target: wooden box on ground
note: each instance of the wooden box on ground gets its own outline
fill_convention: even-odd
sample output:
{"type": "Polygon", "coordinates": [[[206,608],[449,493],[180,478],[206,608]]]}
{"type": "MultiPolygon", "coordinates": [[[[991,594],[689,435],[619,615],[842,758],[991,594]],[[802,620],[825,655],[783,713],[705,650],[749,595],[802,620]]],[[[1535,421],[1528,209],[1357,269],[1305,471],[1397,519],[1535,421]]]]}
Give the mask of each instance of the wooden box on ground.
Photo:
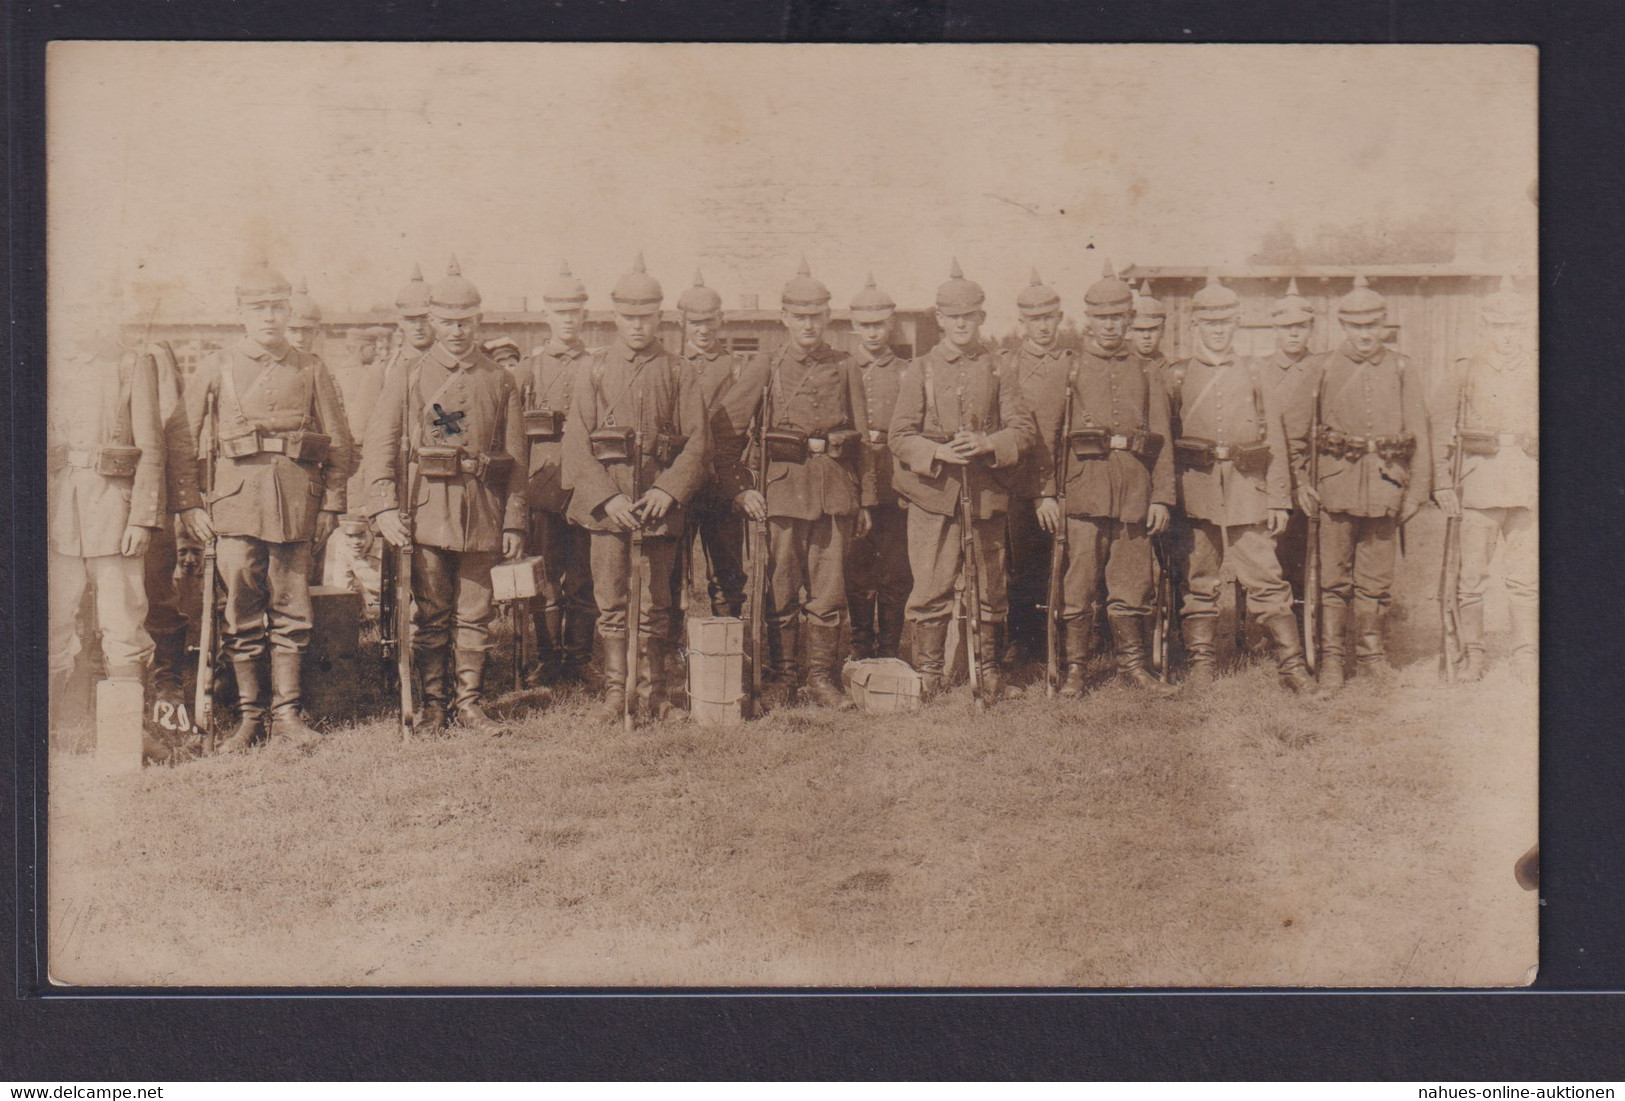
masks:
{"type": "Polygon", "coordinates": [[[365,695],[361,681],[360,631],[363,615],[363,594],[332,586],[312,587],[313,625],[310,642],[302,665],[303,709],[311,721],[347,720],[354,717],[365,695]]]}
{"type": "Polygon", "coordinates": [[[742,722],[744,625],[742,620],[734,617],[697,617],[688,619],[688,688],[691,714],[695,722],[705,725],[732,725],[742,722]]]}
{"type": "Polygon", "coordinates": [[[911,666],[899,659],[880,658],[846,662],[841,672],[849,695],[863,713],[875,715],[917,711],[921,708],[921,677],[911,666]]]}
{"type": "Polygon", "coordinates": [[[491,578],[493,598],[494,602],[504,602],[535,597],[540,594],[543,574],[543,557],[533,556],[509,562],[502,562],[492,567],[491,578]]]}

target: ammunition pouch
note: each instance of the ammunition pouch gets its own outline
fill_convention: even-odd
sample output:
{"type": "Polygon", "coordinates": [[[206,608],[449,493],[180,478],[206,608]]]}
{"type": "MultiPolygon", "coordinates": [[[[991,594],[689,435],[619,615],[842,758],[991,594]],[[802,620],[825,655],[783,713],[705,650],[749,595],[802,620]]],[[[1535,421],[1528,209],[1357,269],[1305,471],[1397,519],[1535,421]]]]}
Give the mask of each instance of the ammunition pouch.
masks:
{"type": "Polygon", "coordinates": [[[833,459],[840,460],[856,453],[856,446],[862,437],[856,430],[848,429],[842,429],[828,433],[826,453],[833,459]]]}
{"type": "Polygon", "coordinates": [[[542,441],[551,441],[560,439],[563,431],[564,414],[562,410],[544,409],[528,409],[523,411],[524,433],[527,439],[542,441]]]}
{"type": "Polygon", "coordinates": [[[1211,470],[1214,465],[1216,441],[1199,437],[1180,437],[1175,439],[1174,444],[1176,461],[1181,467],[1205,472],[1211,470]]]}
{"type": "Polygon", "coordinates": [[[1129,450],[1140,459],[1148,463],[1155,462],[1166,439],[1160,434],[1148,431],[1141,431],[1132,434],[1129,450]]]}
{"type": "Polygon", "coordinates": [[[218,441],[220,454],[224,457],[234,459],[239,458],[252,457],[260,452],[260,439],[258,433],[251,431],[245,434],[231,437],[223,437],[218,441]]]}
{"type": "Polygon", "coordinates": [[[631,460],[635,439],[635,432],[633,428],[607,427],[594,430],[589,435],[589,445],[593,458],[600,462],[625,462],[631,460]]]}
{"type": "Polygon", "coordinates": [[[1105,458],[1111,449],[1110,444],[1110,434],[1107,429],[1096,427],[1075,428],[1069,436],[1068,442],[1074,458],[1081,459],[1105,458]]]}
{"type": "Polygon", "coordinates": [[[139,447],[110,445],[98,449],[93,467],[98,474],[108,477],[121,478],[133,478],[143,451],[139,447]]]}
{"type": "Polygon", "coordinates": [[[418,466],[418,473],[425,478],[439,479],[457,478],[462,472],[461,458],[462,454],[460,447],[431,445],[419,447],[416,451],[416,459],[418,466]]]}
{"type": "Polygon", "coordinates": [[[1468,455],[1493,456],[1500,451],[1500,437],[1496,432],[1463,430],[1460,434],[1459,440],[1462,453],[1468,455]]]}
{"type": "Polygon", "coordinates": [[[1339,432],[1335,430],[1323,430],[1319,445],[1320,453],[1349,462],[1356,462],[1369,453],[1377,455],[1385,462],[1396,463],[1407,463],[1415,452],[1415,437],[1408,433],[1391,436],[1362,437],[1339,432]]]}
{"type": "Polygon", "coordinates": [[[1238,472],[1248,475],[1261,475],[1267,472],[1270,464],[1271,450],[1267,444],[1255,444],[1251,445],[1233,445],[1226,448],[1222,446],[1215,448],[1215,458],[1221,461],[1228,457],[1238,472]],[[1228,455],[1223,454],[1227,449],[1228,455]]]}
{"type": "Polygon", "coordinates": [[[687,445],[688,436],[673,433],[659,432],[656,437],[652,457],[662,466],[667,467],[671,466],[687,445]]]}
{"type": "Polygon", "coordinates": [[[801,464],[805,463],[809,455],[809,441],[807,432],[798,429],[786,427],[768,428],[764,432],[768,461],[801,464]]]}
{"type": "Polygon", "coordinates": [[[294,461],[321,465],[327,461],[332,441],[329,435],[307,431],[302,431],[291,434],[284,440],[285,446],[284,454],[294,461]]]}
{"type": "Polygon", "coordinates": [[[1395,463],[1408,463],[1414,454],[1416,446],[1415,437],[1408,433],[1395,436],[1373,438],[1372,445],[1377,455],[1386,462],[1395,463]]]}
{"type": "Polygon", "coordinates": [[[288,433],[268,433],[252,430],[247,433],[229,437],[222,437],[219,441],[220,453],[225,457],[236,459],[251,457],[258,454],[278,454],[297,462],[319,465],[326,462],[331,445],[331,437],[324,434],[301,430],[288,433]]]}
{"type": "Polygon", "coordinates": [[[480,454],[476,461],[476,468],[473,472],[479,480],[503,481],[509,476],[515,465],[514,457],[504,452],[486,452],[480,454]]]}

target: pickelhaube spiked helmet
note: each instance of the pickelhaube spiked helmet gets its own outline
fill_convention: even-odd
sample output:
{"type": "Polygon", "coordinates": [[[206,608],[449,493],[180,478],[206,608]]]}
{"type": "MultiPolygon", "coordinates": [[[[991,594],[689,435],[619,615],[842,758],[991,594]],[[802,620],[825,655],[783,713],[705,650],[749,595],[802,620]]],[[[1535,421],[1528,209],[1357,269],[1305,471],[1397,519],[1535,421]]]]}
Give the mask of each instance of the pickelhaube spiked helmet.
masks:
{"type": "Polygon", "coordinates": [[[1101,278],[1088,288],[1084,297],[1086,311],[1092,315],[1107,315],[1130,312],[1133,308],[1133,292],[1127,283],[1117,276],[1110,261],[1105,260],[1101,278]]]}
{"type": "Polygon", "coordinates": [[[982,310],[986,295],[980,285],[965,278],[956,258],[952,261],[949,279],[938,287],[934,304],[938,311],[947,316],[959,316],[982,310]]]}
{"type": "Polygon", "coordinates": [[[865,286],[853,297],[850,304],[851,318],[854,322],[877,322],[890,318],[896,309],[896,303],[888,294],[877,288],[873,273],[869,272],[865,286]]]}
{"type": "Polygon", "coordinates": [[[1138,329],[1148,329],[1155,328],[1165,323],[1166,317],[1166,308],[1160,300],[1151,295],[1149,280],[1141,284],[1144,293],[1136,293],[1134,299],[1134,316],[1132,327],[1138,329]]]}
{"type": "Polygon", "coordinates": [[[1380,294],[1370,287],[1364,275],[1360,274],[1355,277],[1353,288],[1338,300],[1337,311],[1340,319],[1349,320],[1373,320],[1383,315],[1386,311],[1386,300],[1380,294]]]}
{"type": "Polygon", "coordinates": [[[784,287],[781,298],[782,308],[790,313],[801,314],[818,314],[828,309],[831,296],[829,288],[822,282],[812,277],[807,260],[804,255],[795,275],[784,287]]]}
{"type": "Polygon", "coordinates": [[[1308,300],[1300,295],[1295,276],[1289,282],[1285,295],[1271,303],[1271,320],[1274,325],[1289,325],[1314,320],[1313,306],[1308,300]]]}
{"type": "Polygon", "coordinates": [[[1530,311],[1528,301],[1513,290],[1509,278],[1502,276],[1497,291],[1484,300],[1481,310],[1481,315],[1484,321],[1493,324],[1514,324],[1527,320],[1530,311]]]}
{"type": "Polygon", "coordinates": [[[307,325],[319,323],[322,319],[322,312],[318,304],[309,296],[305,279],[301,279],[290,300],[292,323],[296,324],[303,323],[307,325]]]}
{"type": "Polygon", "coordinates": [[[436,316],[448,320],[472,317],[480,313],[481,297],[475,285],[461,274],[459,265],[454,254],[449,261],[446,276],[432,287],[429,306],[430,312],[436,316]]]}
{"type": "Polygon", "coordinates": [[[1061,298],[1057,291],[1044,283],[1035,267],[1030,274],[1029,284],[1017,295],[1017,306],[1021,317],[1032,317],[1047,314],[1057,309],[1061,304],[1061,298]]]}
{"type": "Polygon", "coordinates": [[[1216,277],[1210,275],[1203,287],[1198,290],[1192,299],[1193,316],[1199,320],[1221,320],[1239,316],[1240,310],[1240,297],[1235,291],[1219,282],[1216,277]]]}
{"type": "Polygon", "coordinates": [[[581,309],[590,297],[584,284],[572,274],[568,261],[563,261],[559,272],[554,281],[547,286],[543,293],[544,306],[551,310],[581,309]]]}
{"type": "Polygon", "coordinates": [[[261,258],[243,272],[237,280],[235,291],[238,302],[242,304],[290,300],[293,291],[285,277],[271,267],[267,259],[261,258]]]}
{"type": "Polygon", "coordinates": [[[645,316],[659,313],[664,296],[660,283],[647,273],[642,252],[637,255],[632,269],[618,280],[611,293],[612,302],[617,313],[626,316],[645,316]]]}
{"type": "Polygon", "coordinates": [[[397,293],[394,304],[397,311],[403,317],[424,317],[429,311],[430,289],[423,277],[420,266],[415,263],[410,280],[397,293]]]}
{"type": "Polygon", "coordinates": [[[696,321],[713,320],[721,315],[722,299],[718,292],[706,286],[701,271],[695,270],[693,285],[685,289],[678,298],[677,307],[685,320],[696,321]]]}

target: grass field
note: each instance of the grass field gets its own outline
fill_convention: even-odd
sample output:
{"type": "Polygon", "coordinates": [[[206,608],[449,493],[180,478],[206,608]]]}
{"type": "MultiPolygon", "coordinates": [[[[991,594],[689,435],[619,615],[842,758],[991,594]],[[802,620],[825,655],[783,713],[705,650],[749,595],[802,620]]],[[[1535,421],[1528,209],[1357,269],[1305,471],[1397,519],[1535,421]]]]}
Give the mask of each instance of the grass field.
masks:
{"type": "Polygon", "coordinates": [[[1536,897],[1517,887],[1511,868],[1536,837],[1534,694],[1497,664],[1483,684],[1444,689],[1424,656],[1384,692],[1358,680],[1336,699],[1301,701],[1279,689],[1267,664],[1244,667],[1204,696],[1153,701],[1114,685],[1067,704],[1032,695],[972,718],[963,687],[916,715],[870,718],[791,707],[742,728],[668,722],[628,733],[587,723],[588,697],[570,693],[522,719],[514,736],[495,742],[461,734],[403,745],[389,720],[338,728],[308,757],[283,747],[110,777],[87,754],[62,747],[51,758],[49,943],[52,974],[60,983],[165,985],[904,986],[1500,985],[1528,982],[1536,955],[1536,897]]]}

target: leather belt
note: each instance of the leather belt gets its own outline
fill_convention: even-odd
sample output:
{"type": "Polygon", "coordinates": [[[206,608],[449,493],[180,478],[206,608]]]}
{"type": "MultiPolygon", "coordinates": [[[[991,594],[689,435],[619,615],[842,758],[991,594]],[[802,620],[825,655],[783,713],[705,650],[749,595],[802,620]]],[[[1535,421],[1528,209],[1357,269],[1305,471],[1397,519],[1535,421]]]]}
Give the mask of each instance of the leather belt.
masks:
{"type": "Polygon", "coordinates": [[[808,437],[807,442],[807,447],[809,455],[815,455],[824,454],[827,449],[827,439],[822,437],[808,437]]]}
{"type": "Polygon", "coordinates": [[[873,429],[868,430],[868,442],[873,445],[884,444],[887,440],[887,433],[885,430],[873,429]]]}
{"type": "Polygon", "coordinates": [[[98,463],[100,449],[83,450],[69,449],[66,454],[66,461],[68,465],[78,468],[93,469],[98,463]]]}
{"type": "Polygon", "coordinates": [[[1233,461],[1236,452],[1242,449],[1239,445],[1215,444],[1212,449],[1214,460],[1222,462],[1227,461],[1233,461]]]}

